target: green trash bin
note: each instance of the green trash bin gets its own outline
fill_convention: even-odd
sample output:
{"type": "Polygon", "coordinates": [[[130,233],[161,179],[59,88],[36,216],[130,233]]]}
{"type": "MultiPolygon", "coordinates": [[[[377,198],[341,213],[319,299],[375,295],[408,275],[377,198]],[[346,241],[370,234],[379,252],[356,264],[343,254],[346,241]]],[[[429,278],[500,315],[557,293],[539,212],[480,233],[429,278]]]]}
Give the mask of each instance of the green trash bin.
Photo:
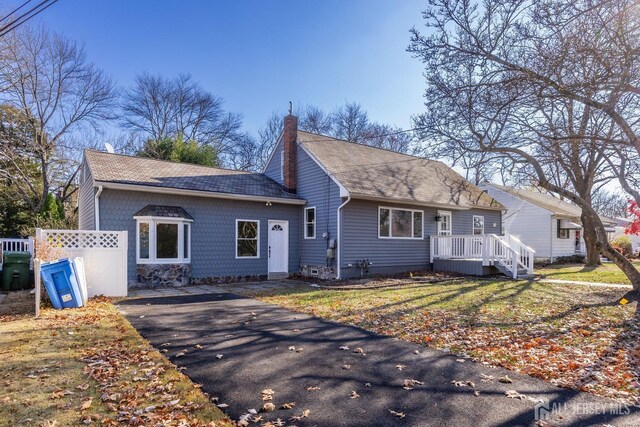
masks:
{"type": "Polygon", "coordinates": [[[14,290],[29,289],[30,287],[29,279],[30,275],[30,266],[31,254],[28,252],[3,252],[3,259],[2,282],[2,290],[14,290]]]}

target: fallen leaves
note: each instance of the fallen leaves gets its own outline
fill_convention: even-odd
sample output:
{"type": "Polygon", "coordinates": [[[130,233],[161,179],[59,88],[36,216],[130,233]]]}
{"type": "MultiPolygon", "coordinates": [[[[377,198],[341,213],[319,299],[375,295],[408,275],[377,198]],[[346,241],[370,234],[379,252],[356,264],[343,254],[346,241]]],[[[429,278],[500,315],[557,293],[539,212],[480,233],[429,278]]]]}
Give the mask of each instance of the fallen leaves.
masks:
{"type": "Polygon", "coordinates": [[[276,409],[275,405],[273,403],[269,402],[268,402],[264,404],[262,408],[262,411],[267,413],[272,412],[276,409]]]}
{"type": "Polygon", "coordinates": [[[498,382],[502,383],[509,384],[513,383],[513,380],[507,375],[503,376],[498,379],[498,382]]]}
{"type": "Polygon", "coordinates": [[[389,409],[389,412],[393,415],[401,419],[406,417],[406,414],[402,413],[404,412],[399,412],[389,409]]]}
{"type": "Polygon", "coordinates": [[[280,409],[287,410],[289,410],[295,407],[296,403],[294,402],[288,402],[290,403],[285,403],[282,405],[281,405],[280,409]]]}
{"type": "Polygon", "coordinates": [[[352,391],[349,396],[351,400],[352,399],[355,399],[360,397],[360,396],[356,391],[352,391]]]}
{"type": "Polygon", "coordinates": [[[412,390],[418,385],[424,385],[424,382],[418,380],[412,379],[405,379],[403,382],[403,388],[406,390],[412,390]]]}
{"type": "Polygon", "coordinates": [[[518,399],[523,400],[527,398],[527,396],[518,392],[515,390],[506,390],[505,393],[506,397],[514,399],[518,399]]]}

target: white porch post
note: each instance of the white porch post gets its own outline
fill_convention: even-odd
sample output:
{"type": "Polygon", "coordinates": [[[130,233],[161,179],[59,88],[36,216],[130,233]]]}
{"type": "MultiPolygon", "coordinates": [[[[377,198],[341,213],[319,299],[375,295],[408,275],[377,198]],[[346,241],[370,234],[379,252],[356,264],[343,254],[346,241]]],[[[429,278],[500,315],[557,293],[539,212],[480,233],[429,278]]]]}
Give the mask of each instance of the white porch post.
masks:
{"type": "Polygon", "coordinates": [[[434,237],[432,236],[429,237],[430,257],[430,263],[433,264],[434,258],[434,237]]]}
{"type": "Polygon", "coordinates": [[[482,262],[483,266],[487,266],[490,265],[489,260],[490,255],[489,252],[490,249],[489,244],[489,236],[483,233],[482,238],[481,248],[482,252],[482,262]]]}

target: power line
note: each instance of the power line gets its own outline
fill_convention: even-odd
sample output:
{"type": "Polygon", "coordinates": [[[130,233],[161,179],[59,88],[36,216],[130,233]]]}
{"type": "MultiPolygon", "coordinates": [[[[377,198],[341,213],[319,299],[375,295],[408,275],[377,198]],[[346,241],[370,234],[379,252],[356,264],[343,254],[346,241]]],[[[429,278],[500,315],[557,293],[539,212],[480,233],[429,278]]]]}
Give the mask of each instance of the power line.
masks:
{"type": "Polygon", "coordinates": [[[33,0],[27,0],[18,7],[8,14],[3,18],[0,19],[0,22],[2,22],[9,18],[9,17],[13,15],[21,9],[27,4],[31,2],[33,0]]]}
{"type": "Polygon", "coordinates": [[[36,16],[57,2],[59,0],[45,0],[40,3],[11,22],[0,29],[0,37],[2,37],[9,33],[10,31],[14,30],[23,24],[36,16]]]}

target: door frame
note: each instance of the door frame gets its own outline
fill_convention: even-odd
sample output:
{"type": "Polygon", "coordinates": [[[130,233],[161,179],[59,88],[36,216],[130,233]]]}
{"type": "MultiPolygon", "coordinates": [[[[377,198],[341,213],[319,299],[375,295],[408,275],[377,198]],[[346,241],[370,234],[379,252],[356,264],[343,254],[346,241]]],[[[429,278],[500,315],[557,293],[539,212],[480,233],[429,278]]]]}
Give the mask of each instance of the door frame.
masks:
{"type": "Polygon", "coordinates": [[[289,267],[289,220],[268,220],[267,239],[268,251],[267,266],[268,274],[275,273],[288,273],[289,267]],[[284,260],[285,270],[283,271],[271,271],[270,261],[271,257],[271,243],[270,239],[271,229],[272,225],[277,223],[284,225],[285,233],[285,247],[284,245],[285,256],[284,260]]]}

